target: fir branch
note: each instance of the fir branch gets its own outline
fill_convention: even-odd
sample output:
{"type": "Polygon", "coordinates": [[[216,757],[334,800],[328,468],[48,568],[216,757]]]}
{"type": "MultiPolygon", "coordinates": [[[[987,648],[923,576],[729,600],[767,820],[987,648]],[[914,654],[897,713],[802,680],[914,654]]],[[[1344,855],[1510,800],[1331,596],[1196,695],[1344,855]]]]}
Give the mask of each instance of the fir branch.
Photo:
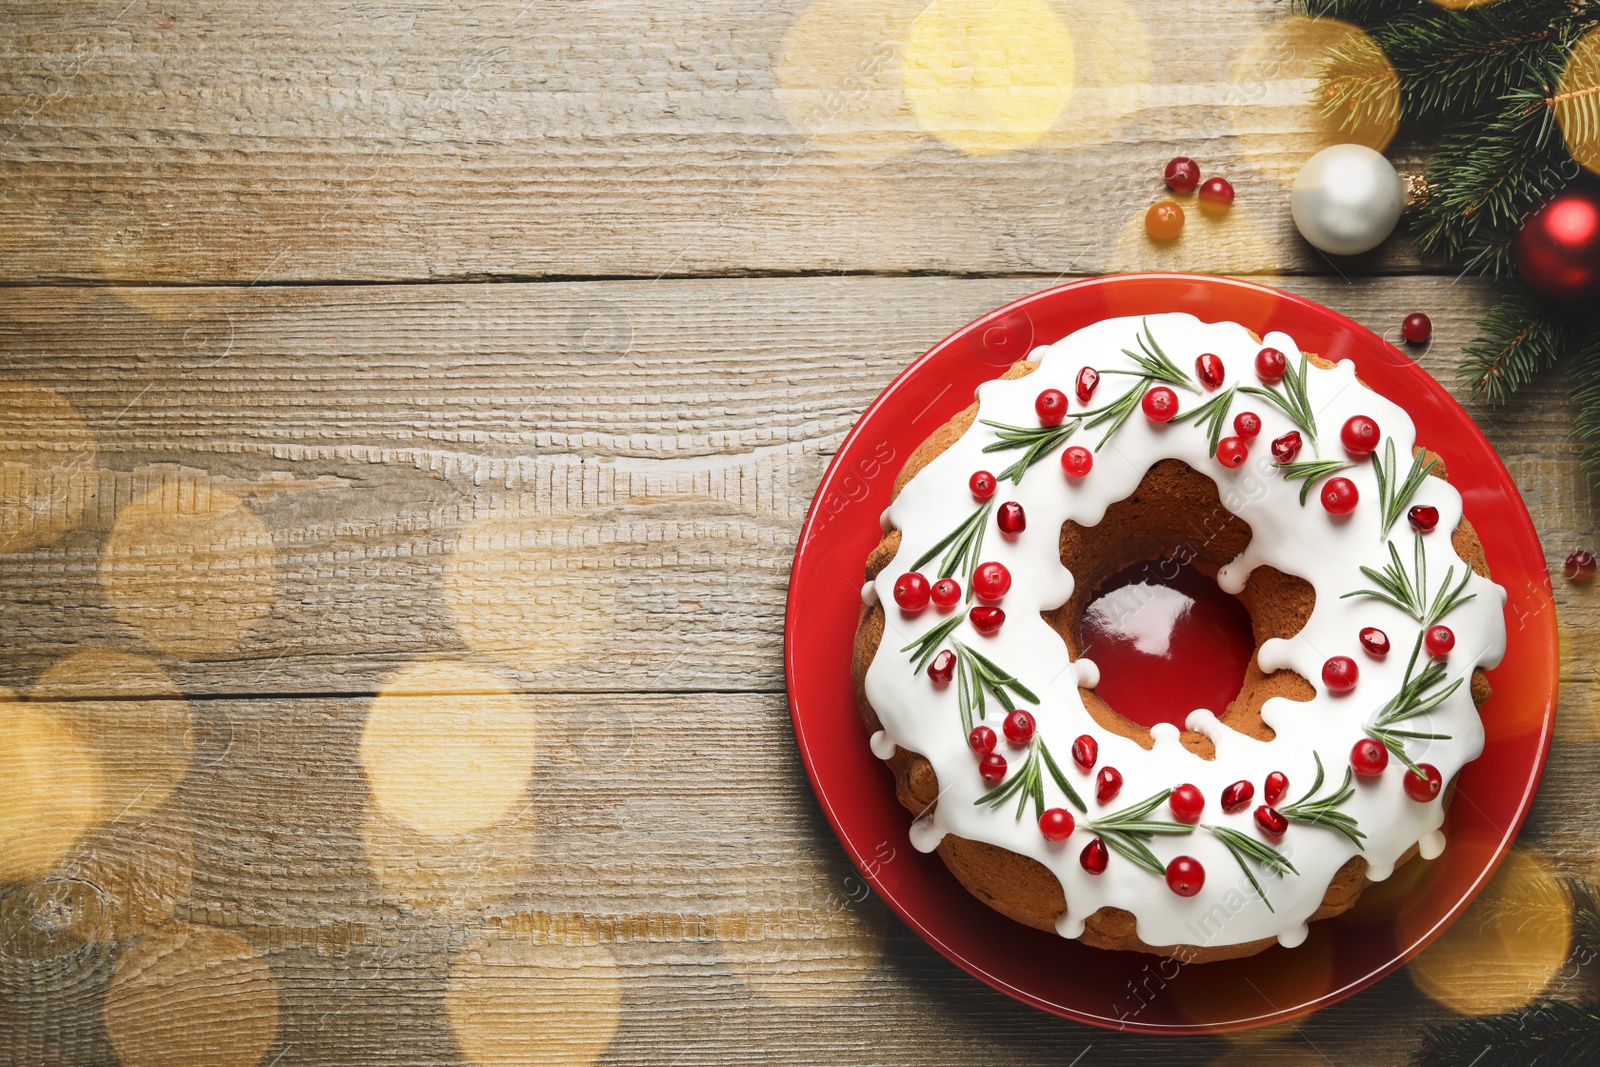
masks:
{"type": "Polygon", "coordinates": [[[1269,844],[1230,828],[1207,825],[1206,829],[1226,847],[1255,890],[1257,894],[1270,911],[1275,911],[1249,861],[1257,863],[1281,878],[1286,873],[1299,873],[1290,861],[1269,844]]]}
{"type": "Polygon", "coordinates": [[[1172,422],[1179,423],[1192,419],[1204,425],[1209,439],[1209,456],[1215,458],[1235,393],[1235,387],[1230,387],[1203,404],[1176,417],[1172,422]]]}
{"type": "Polygon", "coordinates": [[[1568,895],[1572,901],[1573,932],[1576,939],[1591,949],[1600,950],[1600,888],[1594,883],[1570,878],[1565,884],[1568,895]]]}
{"type": "Polygon", "coordinates": [[[1577,343],[1571,359],[1576,384],[1571,395],[1578,405],[1579,411],[1571,431],[1581,444],[1581,464],[1592,480],[1600,480],[1600,321],[1590,323],[1586,334],[1577,343]]]}
{"type": "Polygon", "coordinates": [[[1375,452],[1372,458],[1378,484],[1381,522],[1380,536],[1387,537],[1388,532],[1436,464],[1436,460],[1424,464],[1422,451],[1414,451],[1411,468],[1402,482],[1398,478],[1396,450],[1393,438],[1386,438],[1382,461],[1375,452]]]}
{"type": "Polygon", "coordinates": [[[1339,787],[1320,797],[1316,796],[1325,781],[1324,768],[1319,754],[1313,752],[1316,763],[1316,776],[1311,788],[1297,800],[1290,804],[1279,806],[1276,810],[1292,823],[1323,826],[1343,834],[1360,849],[1364,850],[1365,835],[1354,818],[1338,809],[1354,795],[1351,769],[1347,766],[1345,776],[1339,787]]]}
{"type": "Polygon", "coordinates": [[[1075,418],[1056,426],[1018,427],[982,419],[982,424],[998,430],[998,439],[984,447],[983,453],[1020,449],[1025,449],[1023,456],[996,476],[1000,480],[1010,479],[1015,484],[1019,484],[1024,472],[1040,459],[1066,442],[1078,428],[1081,419],[1075,418]]]}
{"type": "Polygon", "coordinates": [[[1039,818],[1045,809],[1043,775],[1046,770],[1080,812],[1087,810],[1081,799],[1066,780],[1059,767],[1049,754],[1042,737],[1036,735],[1029,743],[1026,759],[1021,767],[1004,781],[975,800],[973,804],[997,807],[1013,797],[1017,797],[1016,819],[1020,820],[1030,799],[1034,806],[1034,818],[1039,818]]]}
{"type": "Polygon", "coordinates": [[[965,615],[957,614],[938,624],[902,648],[900,652],[912,652],[913,674],[921,672],[937,652],[940,645],[962,621],[965,615]]]}
{"type": "Polygon", "coordinates": [[[1315,414],[1309,402],[1307,391],[1308,357],[1302,352],[1297,368],[1293,362],[1287,363],[1282,381],[1277,385],[1265,388],[1257,386],[1242,386],[1239,391],[1263,397],[1277,406],[1305,433],[1316,448],[1315,414]]]}
{"type": "Polygon", "coordinates": [[[1168,789],[1130,806],[1095,820],[1085,822],[1083,827],[1101,838],[1110,848],[1144,869],[1159,876],[1165,874],[1165,868],[1145,843],[1155,835],[1187,834],[1193,831],[1194,825],[1169,821],[1148,819],[1149,815],[1170,796],[1172,790],[1168,789]]]}
{"type": "Polygon", "coordinates": [[[1036,704],[1040,699],[1013,675],[1001,668],[986,656],[959,641],[953,641],[957,659],[957,683],[960,711],[964,732],[969,734],[976,724],[987,717],[987,695],[991,695],[1008,713],[1017,707],[1011,694],[1036,704]]]}
{"type": "Polygon", "coordinates": [[[1457,374],[1475,396],[1497,405],[1505,403],[1538,372],[1554,364],[1568,344],[1568,332],[1552,308],[1519,283],[1511,288],[1478,324],[1479,334],[1463,351],[1457,374]]]}
{"type": "Polygon", "coordinates": [[[992,498],[979,507],[965,520],[913,563],[912,570],[920,570],[943,551],[937,574],[940,578],[951,577],[958,572],[962,573],[966,595],[970,598],[972,594],[971,576],[979,561],[982,543],[994,502],[992,498]]]}
{"type": "Polygon", "coordinates": [[[1422,533],[1414,534],[1414,548],[1412,570],[1407,570],[1393,541],[1387,543],[1391,561],[1381,571],[1365,566],[1360,567],[1361,573],[1374,583],[1375,588],[1356,590],[1342,595],[1341,599],[1366,596],[1388,603],[1408,613],[1426,628],[1435,624],[1456,607],[1474,598],[1476,593],[1462,595],[1471,575],[1470,567],[1464,569],[1460,581],[1451,585],[1455,572],[1454,564],[1447,569],[1444,578],[1430,600],[1428,593],[1426,565],[1422,533]]]}
{"type": "Polygon", "coordinates": [[[1590,1000],[1574,1003],[1543,997],[1523,1008],[1494,1015],[1459,1020],[1444,1026],[1431,1026],[1421,1048],[1410,1057],[1413,1067],[1583,1067],[1600,1062],[1600,1001],[1590,1000]]]}
{"type": "Polygon", "coordinates": [[[1351,33],[1344,41],[1328,50],[1317,63],[1319,106],[1323,116],[1335,120],[1346,133],[1370,130],[1392,130],[1399,125],[1401,110],[1401,97],[1398,74],[1378,43],[1371,35],[1351,33]]]}
{"type": "Polygon", "coordinates": [[[1314,484],[1325,476],[1355,466],[1352,462],[1336,460],[1310,460],[1278,466],[1287,481],[1302,480],[1303,484],[1299,496],[1299,503],[1303,507],[1314,484]]]}

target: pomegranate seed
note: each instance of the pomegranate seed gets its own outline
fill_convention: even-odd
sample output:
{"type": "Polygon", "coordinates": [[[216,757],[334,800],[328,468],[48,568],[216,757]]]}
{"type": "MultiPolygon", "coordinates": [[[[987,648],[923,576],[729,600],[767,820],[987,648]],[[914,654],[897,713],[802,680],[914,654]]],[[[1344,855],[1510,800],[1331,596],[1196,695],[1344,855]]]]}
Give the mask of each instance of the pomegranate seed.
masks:
{"type": "Polygon", "coordinates": [[[1203,867],[1198,860],[1186,855],[1176,857],[1166,866],[1165,877],[1169,888],[1177,895],[1184,897],[1191,897],[1199,893],[1204,884],[1205,874],[1203,867]]]}
{"type": "Polygon", "coordinates": [[[1219,462],[1226,468],[1235,469],[1243,465],[1247,459],[1249,451],[1247,443],[1241,437],[1226,437],[1219,441],[1216,455],[1219,462]]]}
{"type": "Polygon", "coordinates": [[[1098,746],[1096,740],[1088,735],[1080,735],[1072,744],[1071,752],[1073,760],[1080,770],[1087,772],[1093,768],[1098,759],[1098,746]]]}
{"type": "Polygon", "coordinates": [[[1226,787],[1222,794],[1221,802],[1224,812],[1231,814],[1238,813],[1248,806],[1254,795],[1254,788],[1251,782],[1247,780],[1240,780],[1226,787]]]}
{"type": "Polygon", "coordinates": [[[978,597],[987,601],[998,601],[1009,591],[1012,581],[1009,571],[1002,563],[991,561],[980,564],[976,569],[972,579],[973,589],[978,597]]]}
{"type": "Polygon", "coordinates": [[[1263,798],[1267,806],[1274,807],[1281,801],[1287,792],[1289,785],[1289,781],[1286,775],[1281,772],[1275,771],[1266,776],[1263,792],[1263,798]]]}
{"type": "Polygon", "coordinates": [[[991,751],[982,755],[979,764],[980,774],[984,780],[992,784],[1003,780],[1007,772],[1007,762],[1003,756],[991,751]]]}
{"type": "Polygon", "coordinates": [[[961,598],[961,590],[959,585],[953,578],[941,578],[933,584],[931,591],[931,599],[936,606],[942,609],[947,610],[957,604],[961,598]]]}
{"type": "Polygon", "coordinates": [[[1407,515],[1409,523],[1414,530],[1425,534],[1430,532],[1436,527],[1439,520],[1439,513],[1437,508],[1429,505],[1415,505],[1409,509],[1407,515]]]}
{"type": "Polygon", "coordinates": [[[1329,478],[1320,491],[1320,499],[1326,511],[1335,516],[1344,516],[1353,512],[1359,500],[1359,493],[1353,481],[1344,477],[1329,478]]]}
{"type": "Polygon", "coordinates": [[[1197,162],[1187,157],[1175,157],[1167,163],[1164,172],[1164,180],[1167,186],[1175,192],[1184,193],[1192,191],[1199,182],[1201,172],[1197,162]]]}
{"type": "Polygon", "coordinates": [[[1411,799],[1420,803],[1426,803],[1438,797],[1442,789],[1442,777],[1437,768],[1430,764],[1418,764],[1416,771],[1407,771],[1404,777],[1404,790],[1411,799]]]}
{"type": "Polygon", "coordinates": [[[1199,191],[1199,198],[1202,209],[1215,212],[1224,210],[1231,206],[1235,198],[1235,192],[1230,182],[1220,177],[1213,177],[1202,184],[1199,191]]]}
{"type": "Polygon", "coordinates": [[[1032,715],[1025,710],[1018,709],[1008,713],[1003,724],[1003,731],[1008,741],[1015,745],[1025,745],[1031,740],[1035,731],[1035,723],[1032,715]]]}
{"type": "Polygon", "coordinates": [[[1236,434],[1245,439],[1253,439],[1260,433],[1262,426],[1259,416],[1253,412],[1245,411],[1236,415],[1233,424],[1236,434]]]}
{"type": "Polygon", "coordinates": [[[997,735],[993,729],[987,726],[980,725],[976,727],[969,733],[968,742],[972,750],[980,756],[994,751],[998,741],[997,735]]]}
{"type": "Polygon", "coordinates": [[[1374,658],[1383,658],[1390,650],[1390,642],[1384,631],[1375,627],[1366,627],[1360,631],[1359,638],[1364,650],[1374,658]]]}
{"type": "Polygon", "coordinates": [[[1380,742],[1371,738],[1363,738],[1352,747],[1350,759],[1352,767],[1357,775],[1363,777],[1375,777],[1382,774],[1390,759],[1388,749],[1380,742]]]}
{"type": "Polygon", "coordinates": [[[1122,775],[1115,768],[1107,766],[1099,771],[1096,782],[1096,796],[1099,803],[1103,804],[1116,796],[1123,783],[1122,775]]]}
{"type": "Polygon", "coordinates": [[[1365,415],[1357,415],[1347,419],[1341,430],[1341,441],[1347,451],[1353,456],[1364,457],[1374,452],[1381,439],[1381,432],[1375,421],[1365,415]]]}
{"type": "Polygon", "coordinates": [[[1194,824],[1200,819],[1204,806],[1204,797],[1200,790],[1192,784],[1182,784],[1173,789],[1169,799],[1169,804],[1175,818],[1181,822],[1194,824]]]}
{"type": "Polygon", "coordinates": [[[1097,387],[1100,376],[1094,368],[1086,366],[1079,371],[1075,381],[1075,392],[1080,403],[1087,405],[1090,401],[1097,387]]]}
{"type": "Polygon", "coordinates": [[[1258,376],[1263,382],[1270,385],[1281,381],[1287,370],[1287,358],[1280,350],[1268,347],[1259,351],[1255,360],[1255,365],[1258,376]]]}
{"type": "Polygon", "coordinates": [[[1086,476],[1093,467],[1093,455],[1089,449],[1079,446],[1071,446],[1063,452],[1061,463],[1064,471],[1068,477],[1077,479],[1086,476]]]}
{"type": "Polygon", "coordinates": [[[1322,669],[1322,678],[1326,687],[1333,693],[1345,693],[1350,691],[1356,686],[1359,674],[1356,662],[1348,656],[1333,656],[1326,660],[1322,669]]]}
{"type": "Polygon", "coordinates": [[[909,612],[919,612],[927,607],[931,594],[930,586],[926,578],[918,572],[908,572],[897,579],[893,591],[894,600],[902,610],[909,612]]]}
{"type": "Polygon", "coordinates": [[[928,669],[928,675],[933,682],[938,685],[946,685],[952,680],[956,659],[954,653],[949,650],[942,650],[934,659],[928,669]]]}
{"type": "Polygon", "coordinates": [[[997,515],[997,525],[1002,534],[1010,536],[1018,535],[1026,529],[1026,516],[1021,505],[1013,501],[1008,501],[1000,505],[997,515]]]}
{"type": "Polygon", "coordinates": [[[1142,399],[1141,406],[1146,416],[1152,421],[1158,423],[1166,423],[1178,414],[1178,398],[1173,390],[1165,386],[1156,386],[1148,391],[1142,399]]]}
{"type": "Polygon", "coordinates": [[[1574,581],[1588,581],[1594,576],[1596,569],[1596,558],[1592,553],[1586,550],[1579,549],[1571,553],[1567,558],[1564,564],[1564,573],[1567,579],[1574,581]]]}
{"type": "Polygon", "coordinates": [[[1196,358],[1196,372],[1201,382],[1210,390],[1214,390],[1220,386],[1224,380],[1225,374],[1225,368],[1221,359],[1217,355],[1210,353],[1205,353],[1196,358]]]}
{"type": "Polygon", "coordinates": [[[998,486],[994,474],[981,470],[974,473],[969,480],[969,487],[975,499],[985,501],[992,497],[998,486]]]}
{"type": "Polygon", "coordinates": [[[1276,463],[1280,465],[1286,465],[1293,462],[1300,452],[1303,443],[1301,436],[1298,431],[1291,431],[1272,441],[1271,450],[1276,463]]]}
{"type": "Polygon", "coordinates": [[[1257,807],[1254,813],[1254,821],[1263,834],[1275,840],[1280,840],[1288,828],[1288,821],[1286,817],[1269,806],[1263,805],[1257,807]]]}
{"type": "Polygon", "coordinates": [[[1042,391],[1037,397],[1035,403],[1036,412],[1043,425],[1058,425],[1067,413],[1067,396],[1060,391],[1052,388],[1042,391]]]}
{"type": "Polygon", "coordinates": [[[1064,841],[1075,831],[1075,819],[1066,809],[1057,807],[1044,810],[1039,819],[1039,826],[1044,837],[1052,841],[1064,841]]]}
{"type": "Polygon", "coordinates": [[[1106,871],[1109,855],[1107,847],[1100,838],[1093,838],[1080,854],[1080,864],[1089,873],[1098,875],[1106,871]]]}
{"type": "Polygon", "coordinates": [[[1005,621],[1005,614],[1003,610],[997,607],[979,606],[971,609],[969,613],[969,619],[979,634],[988,636],[997,632],[1005,621]]]}
{"type": "Polygon", "coordinates": [[[1428,653],[1435,658],[1446,658],[1454,646],[1455,640],[1453,632],[1449,627],[1442,625],[1436,625],[1429,628],[1425,633],[1424,644],[1428,653]]]}
{"type": "Polygon", "coordinates": [[[1431,319],[1424,313],[1412,313],[1405,317],[1401,326],[1402,335],[1407,342],[1419,345],[1427,342],[1431,337],[1432,328],[1431,319]]]}

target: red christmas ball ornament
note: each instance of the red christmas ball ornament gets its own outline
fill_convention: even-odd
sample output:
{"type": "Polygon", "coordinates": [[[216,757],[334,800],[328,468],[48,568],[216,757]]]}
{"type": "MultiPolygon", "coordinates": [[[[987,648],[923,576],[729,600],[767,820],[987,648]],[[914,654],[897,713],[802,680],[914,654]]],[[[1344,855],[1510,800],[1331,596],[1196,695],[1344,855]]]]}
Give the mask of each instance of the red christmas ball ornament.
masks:
{"type": "Polygon", "coordinates": [[[1303,439],[1298,431],[1290,431],[1272,442],[1271,449],[1275,462],[1279,465],[1286,465],[1293,462],[1298,455],[1303,445],[1303,439]]]}
{"type": "Polygon", "coordinates": [[[1432,328],[1431,319],[1424,313],[1412,313],[1405,317],[1401,326],[1401,332],[1404,339],[1410,344],[1419,345],[1426,343],[1431,337],[1432,328]]]}
{"type": "Polygon", "coordinates": [[[1059,390],[1051,388],[1038,393],[1035,403],[1036,413],[1042,425],[1058,425],[1065,417],[1068,403],[1066,395],[1059,390]]]}
{"type": "Polygon", "coordinates": [[[1390,650],[1390,642],[1385,632],[1375,627],[1365,627],[1359,633],[1359,639],[1363,648],[1369,656],[1379,659],[1385,657],[1390,650]]]}
{"type": "Polygon", "coordinates": [[[1085,366],[1079,372],[1075,380],[1075,393],[1080,403],[1087,405],[1090,401],[1098,385],[1100,375],[1094,368],[1085,366]]]}
{"type": "Polygon", "coordinates": [[[990,472],[981,470],[974,473],[969,480],[969,487],[975,499],[985,501],[992,497],[997,487],[996,477],[990,472]]]}
{"type": "Polygon", "coordinates": [[[1169,888],[1177,895],[1184,897],[1191,897],[1199,893],[1205,882],[1205,873],[1203,867],[1197,859],[1189,856],[1177,856],[1166,866],[1165,877],[1169,888]]]}
{"type": "Polygon", "coordinates": [[[1600,193],[1588,188],[1573,188],[1563,190],[1551,197],[1524,218],[1513,240],[1513,254],[1518,274],[1540,294],[1558,300],[1577,300],[1600,295],[1600,193]]]}
{"type": "Polygon", "coordinates": [[[1199,191],[1199,199],[1202,209],[1211,212],[1223,211],[1232,206],[1236,195],[1231,184],[1225,178],[1213,177],[1202,184],[1199,191]]]}
{"type": "Polygon", "coordinates": [[[979,762],[979,768],[980,774],[985,781],[992,784],[997,783],[1004,779],[1007,771],[1007,762],[1004,757],[991,751],[983,755],[979,762]]]}
{"type": "Polygon", "coordinates": [[[1364,738],[1353,745],[1350,759],[1352,767],[1356,775],[1367,778],[1380,776],[1389,762],[1389,750],[1380,742],[1371,738],[1364,738]]]}
{"type": "Polygon", "coordinates": [[[941,609],[947,610],[955,606],[961,598],[961,590],[959,584],[952,578],[943,578],[933,583],[930,595],[934,604],[941,609]]]}
{"type": "Polygon", "coordinates": [[[927,673],[934,684],[942,686],[947,684],[952,680],[956,661],[954,653],[949,650],[942,650],[930,664],[927,673]]]}
{"type": "Polygon", "coordinates": [[[1287,357],[1279,350],[1270,347],[1259,350],[1255,360],[1255,365],[1258,377],[1266,384],[1276,384],[1284,377],[1287,367],[1287,357]]]}
{"type": "Polygon", "coordinates": [[[1174,818],[1181,822],[1192,824],[1197,823],[1201,816],[1204,806],[1204,797],[1200,790],[1192,784],[1182,784],[1173,789],[1169,797],[1169,802],[1174,818]]]}
{"type": "Polygon", "coordinates": [[[1200,167],[1193,159],[1186,157],[1175,157],[1167,163],[1164,172],[1164,179],[1167,186],[1174,191],[1180,193],[1187,193],[1193,190],[1200,181],[1200,167]]]}
{"type": "Polygon", "coordinates": [[[1089,873],[1098,875],[1104,873],[1107,867],[1109,853],[1107,847],[1100,838],[1093,838],[1080,854],[1080,864],[1089,873]]]}
{"type": "Polygon", "coordinates": [[[1075,828],[1075,819],[1069,811],[1059,807],[1045,810],[1040,816],[1039,823],[1041,832],[1047,840],[1060,842],[1071,836],[1075,828]]]}
{"type": "Polygon", "coordinates": [[[926,578],[918,572],[909,572],[902,575],[897,579],[893,589],[893,596],[898,606],[903,610],[909,612],[919,612],[928,606],[931,595],[931,588],[926,578]]]}
{"type": "Polygon", "coordinates": [[[1430,656],[1441,659],[1447,657],[1455,644],[1455,636],[1449,627],[1442,625],[1434,625],[1425,632],[1424,645],[1430,656]]]}
{"type": "Polygon", "coordinates": [[[1596,558],[1590,551],[1580,549],[1573,552],[1565,560],[1563,573],[1568,580],[1584,582],[1592,579],[1596,571],[1596,558]]]}
{"type": "Polygon", "coordinates": [[[969,613],[969,619],[979,634],[986,636],[992,635],[1000,629],[1005,620],[1005,614],[1003,610],[997,607],[978,606],[971,609],[969,613]]]}
{"type": "Polygon", "coordinates": [[[1214,390],[1220,386],[1224,380],[1225,374],[1225,368],[1220,357],[1212,353],[1204,353],[1196,358],[1196,367],[1197,375],[1207,389],[1214,390]]]}
{"type": "Polygon", "coordinates": [[[975,570],[972,580],[973,589],[979,598],[988,601],[999,601],[1010,590],[1012,579],[1008,569],[1001,563],[990,561],[979,565],[975,570]]]}
{"type": "Polygon", "coordinates": [[[1025,745],[1031,740],[1035,731],[1035,723],[1032,715],[1024,709],[1016,709],[1009,713],[1003,723],[1003,730],[1008,741],[1015,745],[1025,745]]]}
{"type": "Polygon", "coordinates": [[[972,750],[980,756],[994,751],[998,741],[996,733],[991,727],[981,725],[974,728],[969,734],[968,743],[972,750]]]}
{"type": "Polygon", "coordinates": [[[1112,767],[1104,767],[1098,774],[1096,784],[1096,798],[1099,803],[1104,804],[1116,796],[1123,784],[1123,779],[1119,771],[1112,767]]]}
{"type": "Polygon", "coordinates": [[[1014,536],[1024,531],[1026,527],[1026,518],[1024,510],[1019,503],[1011,501],[1000,504],[997,514],[996,522],[1001,533],[1010,536],[1014,536]]]}
{"type": "Polygon", "coordinates": [[[1098,759],[1098,746],[1096,740],[1088,735],[1081,735],[1072,742],[1071,753],[1074,762],[1082,772],[1087,772],[1093,768],[1098,759]]]}
{"type": "Polygon", "coordinates": [[[1439,513],[1436,507],[1429,505],[1414,505],[1407,512],[1408,522],[1415,531],[1422,533],[1429,533],[1437,526],[1439,519],[1439,513]]]}
{"type": "Polygon", "coordinates": [[[1347,451],[1353,456],[1362,457],[1369,455],[1376,449],[1381,437],[1381,432],[1375,421],[1365,415],[1357,415],[1347,419],[1341,430],[1341,441],[1347,451]]]}
{"type": "Polygon", "coordinates": [[[1081,446],[1071,446],[1064,450],[1061,461],[1063,470],[1068,477],[1078,479],[1085,477],[1093,467],[1093,455],[1090,450],[1081,446]]]}
{"type": "Polygon", "coordinates": [[[1286,775],[1281,772],[1275,771],[1268,774],[1264,782],[1263,798],[1267,806],[1275,808],[1286,794],[1289,787],[1289,781],[1286,775]]]}
{"type": "Polygon", "coordinates": [[[1243,439],[1253,439],[1261,433],[1262,424],[1258,415],[1254,412],[1246,411],[1236,415],[1233,423],[1236,434],[1243,439]]]}
{"type": "Polygon", "coordinates": [[[1172,389],[1165,386],[1157,386],[1147,391],[1141,401],[1142,410],[1151,421],[1158,423],[1166,423],[1177,415],[1179,402],[1176,394],[1172,389]]]}
{"type": "Polygon", "coordinates": [[[1347,693],[1355,688],[1359,675],[1359,670],[1355,661],[1350,657],[1341,655],[1331,657],[1325,661],[1322,670],[1322,680],[1331,693],[1347,693]]]}
{"type": "Polygon", "coordinates": [[[1224,812],[1231,814],[1238,813],[1248,806],[1254,795],[1254,786],[1249,780],[1240,780],[1226,787],[1222,793],[1221,804],[1224,812]]]}
{"type": "Polygon", "coordinates": [[[1267,805],[1260,805],[1254,812],[1254,820],[1259,830],[1266,836],[1274,840],[1280,840],[1288,828],[1288,819],[1282,814],[1267,805]]]}
{"type": "Polygon", "coordinates": [[[1242,438],[1231,436],[1219,440],[1216,457],[1223,466],[1230,469],[1235,469],[1243,465],[1248,457],[1248,446],[1242,438]]]}
{"type": "Polygon", "coordinates": [[[1326,511],[1335,516],[1344,516],[1353,512],[1359,501],[1359,493],[1354,482],[1344,477],[1329,478],[1320,491],[1320,499],[1326,511]]]}
{"type": "Polygon", "coordinates": [[[1404,778],[1404,790],[1411,799],[1420,803],[1425,803],[1437,798],[1442,790],[1442,777],[1437,768],[1430,764],[1417,764],[1417,771],[1408,771],[1404,778]]]}

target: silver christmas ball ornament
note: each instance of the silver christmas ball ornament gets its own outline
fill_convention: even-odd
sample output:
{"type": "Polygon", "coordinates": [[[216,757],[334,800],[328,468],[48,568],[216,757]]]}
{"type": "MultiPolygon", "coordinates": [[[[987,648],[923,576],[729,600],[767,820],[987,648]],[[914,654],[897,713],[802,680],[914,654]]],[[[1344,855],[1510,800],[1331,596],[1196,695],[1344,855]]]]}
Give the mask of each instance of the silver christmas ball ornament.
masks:
{"type": "Polygon", "coordinates": [[[1346,144],[1326,148],[1311,158],[1295,177],[1291,194],[1291,213],[1298,231],[1316,248],[1334,255],[1353,255],[1370,250],[1387,238],[1399,221],[1407,196],[1405,184],[1384,155],[1362,145],[1346,144]]]}

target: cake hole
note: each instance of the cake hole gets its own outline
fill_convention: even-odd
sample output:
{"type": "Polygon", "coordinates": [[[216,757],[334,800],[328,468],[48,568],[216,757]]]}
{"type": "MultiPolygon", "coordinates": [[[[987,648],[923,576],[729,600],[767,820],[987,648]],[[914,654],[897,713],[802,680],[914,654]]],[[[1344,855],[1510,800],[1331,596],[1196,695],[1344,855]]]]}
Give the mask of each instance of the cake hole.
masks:
{"type": "Polygon", "coordinates": [[[1093,660],[1101,672],[1095,692],[1121,715],[1147,728],[1158,723],[1172,723],[1182,729],[1190,712],[1204,707],[1220,717],[1230,702],[1239,695],[1255,646],[1250,616],[1238,599],[1226,593],[1195,567],[1170,560],[1142,562],[1125,568],[1104,581],[1084,612],[1081,626],[1082,654],[1093,660]]]}

